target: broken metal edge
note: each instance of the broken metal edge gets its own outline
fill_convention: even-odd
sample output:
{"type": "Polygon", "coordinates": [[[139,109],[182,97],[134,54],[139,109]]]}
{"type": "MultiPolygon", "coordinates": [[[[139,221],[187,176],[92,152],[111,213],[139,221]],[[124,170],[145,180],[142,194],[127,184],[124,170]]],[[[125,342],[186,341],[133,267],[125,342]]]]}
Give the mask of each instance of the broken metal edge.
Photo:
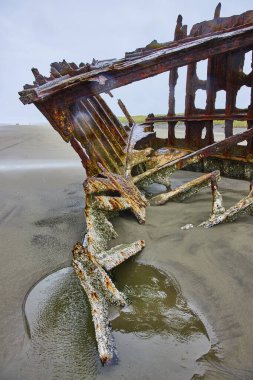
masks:
{"type": "Polygon", "coordinates": [[[204,175],[184,184],[168,192],[160,194],[150,199],[150,205],[162,205],[170,201],[182,201],[188,198],[197,193],[204,188],[209,187],[211,183],[212,178],[215,177],[217,182],[220,180],[220,171],[218,170],[204,175]]]}
{"type": "Polygon", "coordinates": [[[216,226],[216,225],[235,221],[238,217],[244,214],[252,214],[253,208],[253,190],[251,190],[249,194],[238,202],[233,206],[226,210],[223,205],[222,195],[221,195],[216,187],[212,191],[213,200],[212,201],[212,211],[209,219],[199,224],[199,227],[210,228],[216,226]]]}
{"type": "Polygon", "coordinates": [[[109,276],[103,268],[108,271],[142,250],[145,246],[144,240],[140,240],[133,243],[127,244],[122,244],[114,247],[107,251],[98,253],[94,256],[88,251],[87,246],[83,246],[81,243],[77,242],[73,249],[73,256],[72,265],[80,281],[80,283],[88,298],[91,308],[92,318],[94,326],[96,339],[100,358],[102,364],[113,364],[118,358],[117,353],[109,324],[108,310],[110,305],[121,307],[126,306],[126,299],[124,295],[118,291],[109,276]]]}

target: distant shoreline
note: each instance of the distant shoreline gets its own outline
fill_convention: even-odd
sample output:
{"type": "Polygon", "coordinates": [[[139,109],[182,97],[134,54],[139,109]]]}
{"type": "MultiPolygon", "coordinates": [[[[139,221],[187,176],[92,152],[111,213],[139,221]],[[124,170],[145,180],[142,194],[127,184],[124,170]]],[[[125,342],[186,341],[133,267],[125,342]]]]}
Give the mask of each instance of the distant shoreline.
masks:
{"type": "MultiPolygon", "coordinates": [[[[37,126],[49,126],[49,123],[45,122],[38,122],[34,123],[0,123],[0,127],[9,126],[32,126],[30,125],[37,126]]],[[[235,120],[233,126],[233,128],[247,128],[247,122],[245,121],[235,120]]],[[[134,115],[136,116],[132,116],[135,122],[138,123],[144,123],[147,116],[145,115],[134,115]]],[[[219,125],[222,129],[224,126],[224,120],[214,120],[214,125],[219,125]]],[[[166,122],[162,123],[156,123],[158,128],[164,129],[164,128],[168,126],[166,122]]],[[[128,123],[127,119],[123,116],[117,116],[121,123],[128,123]]],[[[183,125],[184,123],[180,121],[179,120],[178,125],[183,125]]],[[[165,116],[163,115],[155,115],[158,116],[165,116]]]]}
{"type": "MultiPolygon", "coordinates": [[[[246,128],[247,126],[247,122],[245,121],[235,120],[233,126],[235,128],[246,128]]],[[[136,123],[144,123],[147,116],[145,115],[136,115],[131,117],[133,117],[133,118],[136,123]]],[[[126,123],[128,122],[125,116],[118,116],[118,118],[122,123],[126,123]]],[[[224,121],[222,120],[214,120],[214,124],[217,125],[224,125],[224,121]]],[[[163,127],[168,123],[159,123],[158,129],[160,125],[161,128],[165,128],[163,127]]],[[[185,124],[182,122],[178,122],[178,125],[185,124]]],[[[161,116],[165,116],[163,115],[156,115],[157,117],[161,116]]]]}

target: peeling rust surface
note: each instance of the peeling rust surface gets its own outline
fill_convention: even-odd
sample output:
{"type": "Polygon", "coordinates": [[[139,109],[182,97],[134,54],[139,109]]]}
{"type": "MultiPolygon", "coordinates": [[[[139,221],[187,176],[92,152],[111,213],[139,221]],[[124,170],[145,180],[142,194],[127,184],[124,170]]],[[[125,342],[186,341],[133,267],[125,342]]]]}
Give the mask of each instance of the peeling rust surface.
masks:
{"type": "Polygon", "coordinates": [[[77,243],[73,249],[73,259],[72,264],[79,279],[82,287],[87,295],[91,306],[91,312],[95,328],[96,338],[98,345],[98,349],[100,357],[102,363],[110,362],[116,355],[108,321],[108,309],[110,305],[125,306],[125,297],[116,288],[105,271],[98,263],[93,255],[87,252],[81,243],[77,243]]]}
{"type": "MultiPolygon", "coordinates": [[[[127,302],[123,294],[118,291],[107,272],[142,250],[146,243],[142,240],[109,248],[109,242],[118,235],[109,219],[123,211],[130,210],[139,223],[145,223],[146,208],[149,204],[142,189],[151,184],[160,184],[166,186],[167,191],[150,199],[152,205],[161,205],[169,201],[182,201],[205,187],[212,187],[212,212],[209,219],[200,226],[211,227],[218,224],[232,221],[244,213],[253,213],[253,191],[234,206],[225,211],[217,183],[221,174],[229,177],[253,180],[253,71],[247,74],[243,72],[245,54],[253,50],[253,11],[248,11],[240,15],[224,18],[220,16],[221,8],[220,2],[215,10],[213,19],[195,24],[189,34],[180,14],[177,19],[173,42],[159,43],[155,40],[146,46],[126,53],[124,59],[94,60],[90,63],[69,63],[65,61],[52,63],[49,77],[42,76],[36,68],[32,69],[35,79],[33,85],[26,85],[19,94],[23,104],[34,103],[64,140],[71,145],[80,158],[87,176],[84,182],[86,230],[84,241],[74,246],[72,265],[89,300],[100,358],[103,364],[112,362],[117,355],[108,321],[108,309],[110,305],[124,306],[127,302]],[[169,71],[169,91],[168,108],[163,116],[157,117],[151,112],[143,124],[136,124],[122,100],[117,101],[127,119],[129,125],[123,125],[100,95],[106,93],[113,97],[111,90],[161,73],[169,71]],[[187,66],[185,109],[184,115],[175,115],[175,90],[178,79],[178,67],[187,66]],[[208,173],[175,189],[171,189],[170,177],[173,172],[191,167],[208,173]],[[236,107],[236,96],[243,85],[252,90],[250,100],[243,110],[236,107]],[[225,132],[223,141],[215,142],[214,120],[224,120],[225,132]],[[207,96],[205,109],[198,109],[194,104],[197,90],[204,90],[207,96]],[[207,80],[199,80],[197,73],[197,64],[207,58],[207,80]],[[158,123],[166,123],[168,127],[167,138],[157,138],[154,126],[158,123]],[[215,102],[219,90],[226,91],[226,103],[224,109],[216,109],[215,102]],[[247,121],[248,130],[234,135],[233,123],[237,120],[247,121]],[[181,122],[185,124],[186,131],[183,140],[175,137],[175,126],[181,122]],[[248,145],[238,146],[245,139],[248,145]],[[207,133],[202,137],[204,129],[207,133]]],[[[191,223],[183,229],[192,228],[191,223]]]]}
{"type": "Polygon", "coordinates": [[[220,180],[220,171],[216,171],[202,176],[189,182],[178,187],[166,193],[161,194],[154,197],[149,201],[153,205],[162,205],[169,201],[182,201],[188,198],[197,193],[202,189],[210,186],[213,179],[215,178],[216,181],[220,180]]]}
{"type": "Polygon", "coordinates": [[[251,189],[249,194],[233,206],[226,210],[223,205],[222,195],[219,192],[217,186],[212,187],[212,198],[213,196],[212,205],[212,211],[210,216],[208,220],[198,225],[205,228],[215,227],[216,225],[235,221],[239,217],[244,214],[252,214],[253,208],[253,190],[251,189]]]}

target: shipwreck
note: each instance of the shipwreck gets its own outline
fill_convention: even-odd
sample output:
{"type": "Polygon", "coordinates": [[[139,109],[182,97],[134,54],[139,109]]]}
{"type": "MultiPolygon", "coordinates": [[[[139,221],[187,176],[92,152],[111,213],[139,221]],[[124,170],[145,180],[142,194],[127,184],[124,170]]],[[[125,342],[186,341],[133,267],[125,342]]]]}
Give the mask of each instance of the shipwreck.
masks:
{"type": "Polygon", "coordinates": [[[34,104],[66,142],[70,144],[79,156],[88,178],[84,181],[86,229],[84,241],[75,245],[73,249],[73,266],[90,303],[100,358],[103,363],[113,361],[115,350],[108,320],[108,309],[110,305],[124,306],[126,302],[125,295],[118,291],[109,274],[110,270],[143,249],[146,243],[142,240],[109,248],[109,241],[117,235],[109,218],[129,209],[140,223],[145,223],[145,210],[148,205],[161,205],[170,201],[182,201],[205,187],[209,187],[212,195],[212,211],[209,219],[198,227],[212,227],[219,224],[232,221],[244,213],[253,213],[253,190],[251,182],[253,175],[253,71],[247,74],[243,72],[245,55],[250,53],[253,60],[253,11],[248,11],[240,15],[229,17],[220,17],[221,4],[217,5],[213,19],[195,24],[189,33],[180,14],[177,20],[173,41],[164,43],[153,41],[145,47],[126,53],[124,58],[100,61],[93,59],[92,63],[69,63],[65,61],[52,63],[49,77],[42,76],[36,68],[31,69],[36,79],[32,85],[25,85],[19,95],[23,104],[34,104]],[[113,89],[163,73],[169,71],[169,89],[168,108],[163,116],[148,115],[144,123],[137,125],[122,101],[117,101],[128,122],[124,126],[115,115],[100,94],[105,93],[111,96],[113,89]],[[249,181],[249,195],[225,211],[217,183],[221,176],[240,179],[249,181]],[[178,79],[178,67],[187,66],[185,109],[184,115],[175,115],[175,90],[178,79]],[[170,186],[170,174],[181,169],[203,172],[198,178],[174,189],[170,186]],[[238,109],[235,104],[238,92],[244,85],[252,90],[249,102],[244,109],[238,109]],[[166,192],[147,198],[145,188],[154,182],[166,186],[166,192]],[[224,120],[224,140],[215,142],[215,120],[224,120]],[[195,107],[196,92],[200,89],[206,93],[206,109],[195,107]],[[155,131],[156,123],[166,123],[168,127],[167,139],[158,137],[155,131]],[[216,94],[222,90],[226,93],[225,109],[216,109],[216,94]],[[198,62],[207,60],[206,80],[199,79],[197,73],[198,62]],[[237,120],[247,122],[247,129],[241,133],[234,133],[234,124],[237,120]],[[178,123],[185,123],[185,138],[177,138],[174,131],[178,123]]]}

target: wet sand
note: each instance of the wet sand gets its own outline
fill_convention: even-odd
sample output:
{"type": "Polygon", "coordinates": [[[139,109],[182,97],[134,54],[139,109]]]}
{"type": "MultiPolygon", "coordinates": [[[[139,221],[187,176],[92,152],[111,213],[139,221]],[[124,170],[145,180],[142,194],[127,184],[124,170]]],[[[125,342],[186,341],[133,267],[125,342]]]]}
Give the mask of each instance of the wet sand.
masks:
{"type": "MultiPolygon", "coordinates": [[[[147,208],[147,224],[141,227],[129,213],[113,220],[120,237],[111,243],[130,242],[141,238],[146,240],[146,249],[113,272],[113,278],[118,288],[125,291],[131,302],[126,309],[112,317],[113,332],[120,360],[117,366],[103,368],[98,361],[94,333],[88,305],[70,266],[71,250],[75,242],[82,239],[85,229],[83,214],[83,195],[82,184],[84,173],[78,158],[49,126],[1,126],[0,164],[1,182],[1,207],[0,211],[1,239],[1,264],[0,375],[1,379],[113,379],[189,379],[197,373],[205,379],[253,379],[253,323],[252,275],[253,265],[252,242],[252,216],[244,216],[235,223],[216,227],[208,230],[196,228],[184,232],[180,227],[190,222],[195,226],[206,219],[210,213],[211,199],[209,189],[182,203],[170,203],[164,206],[147,208]]],[[[223,179],[219,185],[227,208],[248,193],[248,182],[223,179]]],[[[195,173],[180,171],[173,176],[173,181],[176,186],[199,175],[195,173]]]]}
{"type": "MultiPolygon", "coordinates": [[[[156,133],[156,136],[165,139],[168,137],[168,125],[165,123],[157,123],[153,126],[155,127],[154,129],[156,133]]],[[[225,125],[219,124],[218,125],[214,125],[213,134],[214,132],[214,138],[215,142],[223,140],[225,137],[225,125]]],[[[185,138],[185,125],[183,124],[177,124],[175,128],[175,137],[181,139],[185,138]]],[[[240,133],[245,131],[245,128],[241,127],[237,127],[235,128],[234,129],[234,134],[240,133]]],[[[242,141],[239,145],[246,145],[246,141],[242,141]]],[[[203,139],[205,135],[205,127],[203,130],[203,139]]]]}
{"type": "MultiPolygon", "coordinates": [[[[154,125],[154,129],[156,132],[157,137],[163,138],[167,138],[168,136],[168,127],[166,123],[157,123],[154,125]]],[[[223,140],[225,137],[225,131],[224,129],[225,125],[221,124],[217,125],[214,125],[213,134],[214,132],[214,138],[215,142],[223,140]]],[[[185,136],[185,125],[183,124],[177,124],[175,128],[175,137],[178,138],[184,138],[185,136]]],[[[240,133],[245,131],[245,128],[241,127],[235,127],[233,131],[234,134],[240,133]]],[[[202,134],[203,132],[203,138],[205,134],[205,129],[204,127],[202,134]]],[[[242,145],[246,145],[246,141],[239,144],[242,145]]]]}

